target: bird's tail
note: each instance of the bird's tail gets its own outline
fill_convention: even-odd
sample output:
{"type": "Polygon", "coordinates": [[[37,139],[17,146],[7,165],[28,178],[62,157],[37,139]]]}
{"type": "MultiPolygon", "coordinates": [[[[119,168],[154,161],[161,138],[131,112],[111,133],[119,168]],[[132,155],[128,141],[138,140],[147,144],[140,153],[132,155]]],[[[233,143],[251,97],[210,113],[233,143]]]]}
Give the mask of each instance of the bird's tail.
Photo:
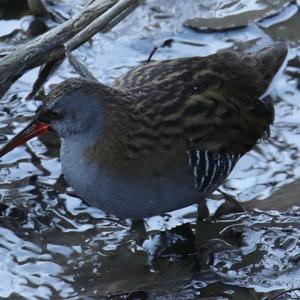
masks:
{"type": "Polygon", "coordinates": [[[287,55],[288,51],[287,45],[284,43],[276,43],[274,44],[261,50],[257,53],[255,55],[259,62],[260,73],[263,75],[263,81],[261,84],[265,85],[266,90],[271,81],[274,76],[278,71],[282,65],[287,55]]]}

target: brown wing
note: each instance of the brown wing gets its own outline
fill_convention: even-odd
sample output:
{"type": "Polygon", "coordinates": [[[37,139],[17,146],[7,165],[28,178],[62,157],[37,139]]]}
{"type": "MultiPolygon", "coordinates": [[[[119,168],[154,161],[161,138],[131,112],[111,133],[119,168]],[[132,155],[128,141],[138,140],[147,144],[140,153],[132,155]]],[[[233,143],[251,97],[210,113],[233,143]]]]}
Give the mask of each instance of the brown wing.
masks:
{"type": "Polygon", "coordinates": [[[223,151],[229,153],[244,153],[250,150],[256,143],[269,130],[269,126],[273,120],[273,106],[258,99],[264,93],[282,62],[287,50],[271,49],[256,56],[244,55],[233,52],[224,52],[204,58],[188,58],[149,63],[134,69],[116,81],[113,86],[129,93],[137,99],[132,110],[136,120],[140,123],[131,140],[136,142],[137,146],[139,140],[153,140],[162,145],[171,145],[175,139],[190,139],[202,149],[214,151],[223,151]],[[272,67],[264,64],[273,62],[272,67]]]}

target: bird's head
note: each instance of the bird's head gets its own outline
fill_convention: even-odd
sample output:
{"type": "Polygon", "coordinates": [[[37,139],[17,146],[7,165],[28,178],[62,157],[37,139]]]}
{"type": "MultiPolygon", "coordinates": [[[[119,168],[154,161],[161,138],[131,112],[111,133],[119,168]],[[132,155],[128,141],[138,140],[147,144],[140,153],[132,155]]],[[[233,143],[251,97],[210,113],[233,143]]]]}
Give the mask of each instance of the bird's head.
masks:
{"type": "Polygon", "coordinates": [[[94,82],[81,79],[70,79],[56,86],[49,94],[47,104],[40,108],[32,122],[18,134],[6,145],[0,151],[0,158],[18,146],[37,136],[51,131],[56,132],[59,137],[66,139],[74,136],[86,134],[92,132],[95,134],[100,134],[102,123],[102,117],[103,111],[101,103],[104,101],[100,98],[107,97],[106,87],[94,82]]]}

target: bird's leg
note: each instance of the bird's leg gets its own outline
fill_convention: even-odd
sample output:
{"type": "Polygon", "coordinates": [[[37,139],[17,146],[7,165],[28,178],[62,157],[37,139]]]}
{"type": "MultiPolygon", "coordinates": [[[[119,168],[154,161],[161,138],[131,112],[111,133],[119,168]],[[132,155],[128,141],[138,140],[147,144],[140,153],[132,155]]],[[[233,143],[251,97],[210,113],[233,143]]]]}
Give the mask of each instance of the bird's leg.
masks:
{"type": "Polygon", "coordinates": [[[208,237],[206,236],[209,231],[210,221],[210,217],[208,208],[205,199],[201,199],[198,203],[198,210],[196,230],[195,245],[195,246],[197,253],[198,262],[198,266],[201,270],[206,269],[207,269],[209,265],[211,262],[211,254],[208,247],[206,246],[207,244],[208,237]]]}
{"type": "Polygon", "coordinates": [[[144,247],[143,245],[145,241],[148,237],[148,235],[146,231],[145,224],[143,219],[133,219],[135,220],[131,220],[131,224],[129,230],[128,235],[126,239],[130,249],[133,252],[135,252],[142,249],[146,252],[148,252],[144,247]]]}
{"type": "Polygon", "coordinates": [[[214,249],[232,249],[232,245],[223,240],[224,236],[220,233],[223,231],[224,222],[215,222],[216,217],[226,214],[234,212],[244,212],[246,211],[240,203],[233,197],[221,191],[219,192],[226,198],[226,202],[220,206],[212,218],[209,215],[208,209],[205,201],[200,201],[198,205],[198,214],[196,230],[196,245],[198,261],[198,265],[201,270],[205,270],[209,269],[209,266],[213,263],[214,257],[213,253],[214,249]]]}
{"type": "Polygon", "coordinates": [[[136,220],[132,220],[130,231],[130,232],[132,236],[137,242],[138,244],[142,244],[143,242],[147,237],[147,235],[144,220],[142,219],[134,219],[136,220]]]}
{"type": "Polygon", "coordinates": [[[204,222],[208,221],[210,217],[209,211],[207,205],[206,200],[202,199],[198,202],[197,213],[197,220],[200,220],[204,222]]]}

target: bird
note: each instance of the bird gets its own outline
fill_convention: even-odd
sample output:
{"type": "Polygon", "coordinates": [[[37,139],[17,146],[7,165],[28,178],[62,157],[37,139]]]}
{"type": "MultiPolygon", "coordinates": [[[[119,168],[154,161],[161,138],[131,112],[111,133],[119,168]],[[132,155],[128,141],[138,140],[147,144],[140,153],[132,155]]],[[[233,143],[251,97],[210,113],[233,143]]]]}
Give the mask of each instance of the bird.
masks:
{"type": "Polygon", "coordinates": [[[108,86],[96,81],[83,78],[70,78],[55,86],[47,96],[46,102],[38,111],[30,124],[0,150],[0,157],[34,137],[46,133],[53,132],[61,138],[60,159],[64,176],[77,195],[89,204],[117,217],[138,220],[176,210],[202,201],[222,185],[240,158],[253,148],[262,138],[267,137],[274,119],[274,109],[272,103],[264,100],[264,95],[287,55],[287,45],[275,43],[253,53],[244,53],[232,50],[224,50],[205,57],[187,57],[148,62],[134,68],[108,86]]]}

